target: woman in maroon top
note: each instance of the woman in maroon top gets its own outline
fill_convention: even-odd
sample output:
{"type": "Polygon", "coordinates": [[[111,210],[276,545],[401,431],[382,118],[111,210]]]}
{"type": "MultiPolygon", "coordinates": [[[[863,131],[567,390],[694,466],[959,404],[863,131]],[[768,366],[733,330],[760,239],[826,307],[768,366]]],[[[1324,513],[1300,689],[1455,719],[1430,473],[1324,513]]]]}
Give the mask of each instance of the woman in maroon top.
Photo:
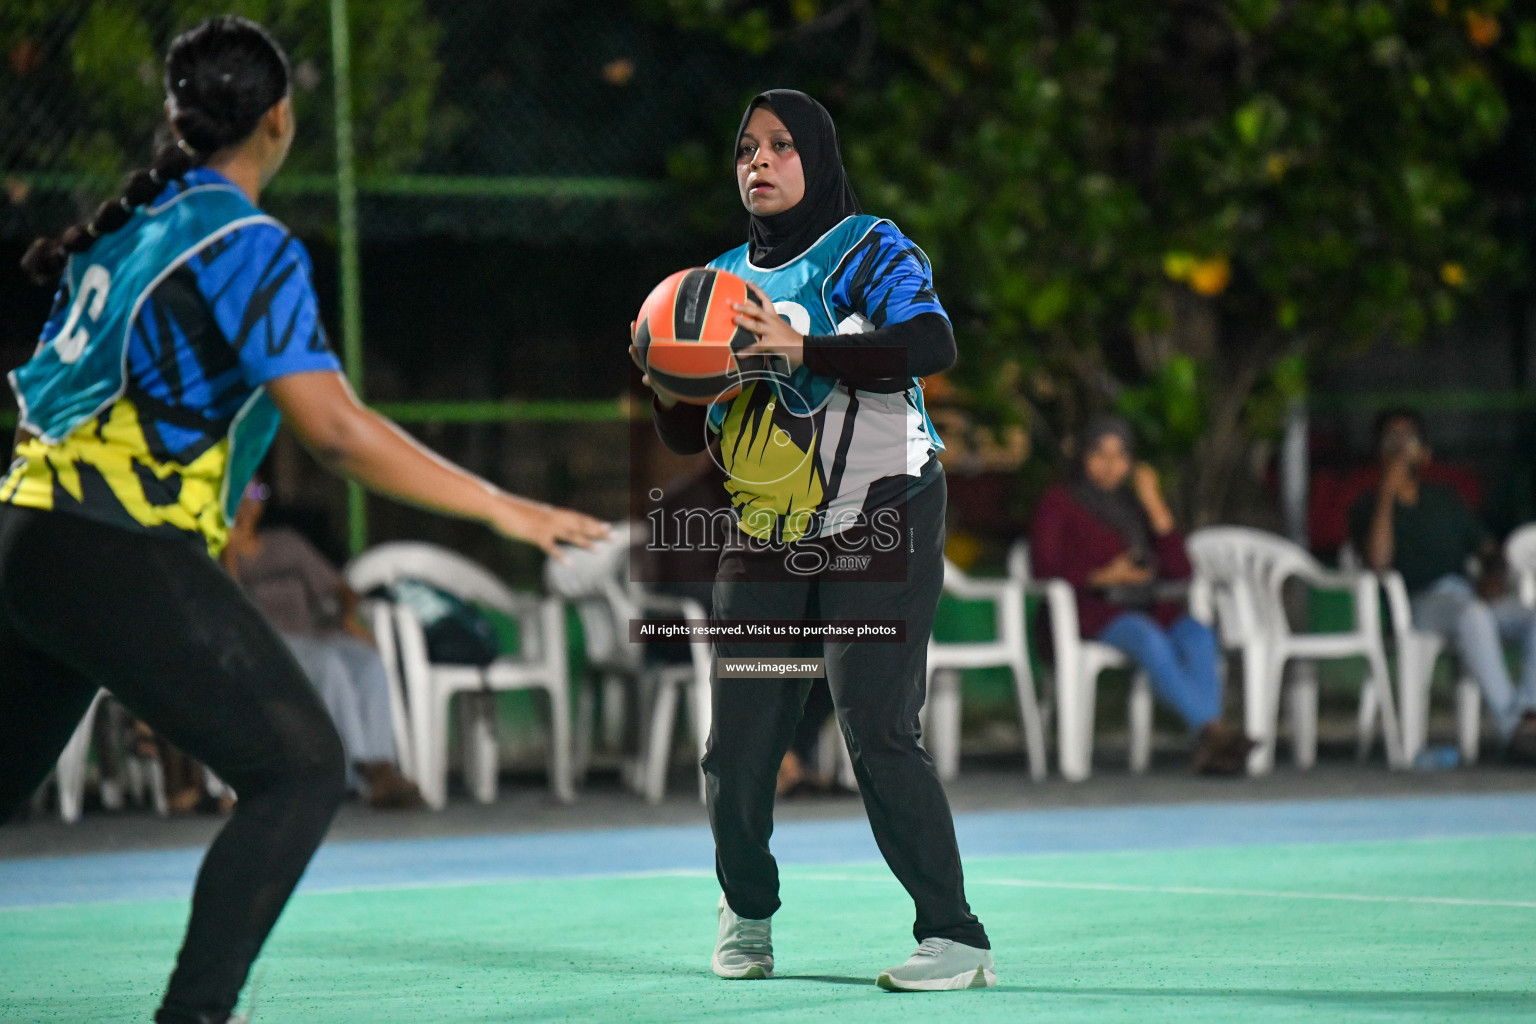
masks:
{"type": "Polygon", "coordinates": [[[1188,579],[1192,572],[1181,535],[1163,497],[1156,471],[1146,464],[1134,464],[1134,441],[1128,424],[1114,416],[1096,419],[1080,439],[1069,480],[1050,489],[1040,501],[1031,532],[1032,560],[1038,577],[1066,579],[1076,590],[1081,634],[1108,644],[1124,652],[1146,670],[1155,693],[1174,707],[1198,739],[1194,768],[1207,774],[1236,774],[1242,770],[1251,742],[1220,723],[1219,647],[1212,629],[1187,615],[1180,600],[1172,599],[1167,583],[1188,579]]]}

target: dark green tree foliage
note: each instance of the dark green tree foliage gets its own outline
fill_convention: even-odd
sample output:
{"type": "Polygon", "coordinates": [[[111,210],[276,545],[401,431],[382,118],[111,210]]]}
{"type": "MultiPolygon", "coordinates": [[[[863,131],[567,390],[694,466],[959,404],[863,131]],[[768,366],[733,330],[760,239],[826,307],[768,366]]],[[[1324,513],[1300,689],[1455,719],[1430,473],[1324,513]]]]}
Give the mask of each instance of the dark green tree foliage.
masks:
{"type": "MultiPolygon", "coordinates": [[[[0,75],[11,103],[0,115],[0,154],[7,169],[53,169],[115,176],[146,159],[163,100],[161,74],[164,52],[173,36],[211,14],[239,13],[266,25],[287,50],[294,63],[294,97],[300,128],[289,170],[324,174],[334,168],[334,102],[331,63],[330,4],[325,0],[159,0],[147,4],[118,0],[8,0],[0,8],[0,75]]],[[[436,52],[441,33],[422,0],[349,0],[352,28],[353,94],[359,167],[365,172],[391,172],[414,167],[439,130],[432,111],[442,68],[436,52]]]]}
{"type": "Polygon", "coordinates": [[[1116,406],[1135,419],[1156,455],[1184,468],[1183,491],[1201,522],[1229,513],[1251,442],[1275,434],[1287,397],[1304,389],[1307,364],[1388,338],[1409,343],[1524,266],[1523,242],[1495,232],[1491,197],[1470,185],[1467,168],[1499,142],[1509,117],[1501,83],[1536,72],[1536,11],[1512,3],[1447,0],[859,0],[768,5],[722,0],[655,0],[684,27],[713,29],[748,52],[773,57],[820,30],[841,35],[848,57],[799,85],[824,91],[840,122],[851,171],[867,208],[895,218],[929,253],[960,336],[962,360],[955,374],[979,409],[1027,409],[1042,437],[1060,436],[1093,410],[1116,406]]]}

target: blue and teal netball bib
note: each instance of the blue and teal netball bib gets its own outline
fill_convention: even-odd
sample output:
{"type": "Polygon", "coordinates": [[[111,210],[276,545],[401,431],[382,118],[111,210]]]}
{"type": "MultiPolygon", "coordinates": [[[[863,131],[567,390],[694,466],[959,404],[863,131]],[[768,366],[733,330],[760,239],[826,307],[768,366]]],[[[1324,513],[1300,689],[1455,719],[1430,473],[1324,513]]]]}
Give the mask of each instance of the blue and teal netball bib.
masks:
{"type": "Polygon", "coordinates": [[[325,341],[303,248],[278,221],[261,212],[226,177],[200,167],[69,263],[57,303],[32,360],[9,376],[29,438],[0,486],[0,502],[76,513],[161,535],[202,535],[212,552],[220,549],[245,485],[269,447],[281,420],[265,384],[288,373],[340,369],[325,341]]]}
{"type": "MultiPolygon", "coordinates": [[[[756,537],[794,540],[841,531],[856,524],[860,512],[905,498],[908,477],[917,476],[942,445],[924,408],[919,382],[908,378],[908,388],[891,393],[853,390],[834,378],[817,375],[802,365],[790,374],[753,373],[737,397],[709,407],[709,425],[721,438],[721,457],[742,530],[756,537]]],[[[761,287],[782,317],[801,335],[829,336],[865,333],[930,312],[946,316],[933,291],[930,266],[922,252],[888,220],[862,215],[847,217],[798,257],[772,269],[753,265],[745,245],[710,262],[761,287]]]]}
{"type": "MultiPolygon", "coordinates": [[[[850,251],[878,225],[891,222],[864,215],[846,218],[797,258],[775,269],[757,268],[750,261],[746,244],[710,262],[709,266],[724,269],[763,288],[773,302],[776,311],[802,335],[828,335],[853,332],[848,329],[841,329],[823,295],[823,289],[850,251]]],[[[802,366],[781,383],[772,384],[793,414],[808,415],[825,404],[835,387],[836,380],[817,376],[802,366]]],[[[717,428],[726,413],[723,405],[711,409],[712,424],[717,428]]]]}
{"type": "Polygon", "coordinates": [[[274,223],[233,186],[205,185],[184,191],[162,206],[140,208],[123,228],[102,237],[85,253],[70,257],[65,280],[72,301],[61,327],[51,338],[45,338],[33,358],[9,375],[20,406],[21,425],[49,444],[58,444],[82,423],[106,409],[124,392],[127,375],[125,355],[130,331],[143,301],[161,280],[211,241],[252,222],[274,223]]]}

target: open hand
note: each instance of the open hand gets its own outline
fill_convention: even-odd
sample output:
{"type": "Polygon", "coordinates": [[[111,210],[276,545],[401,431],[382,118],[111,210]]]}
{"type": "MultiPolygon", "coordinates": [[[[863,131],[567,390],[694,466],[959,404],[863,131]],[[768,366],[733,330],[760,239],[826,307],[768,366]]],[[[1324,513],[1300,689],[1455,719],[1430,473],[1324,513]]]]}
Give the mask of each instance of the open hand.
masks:
{"type": "Polygon", "coordinates": [[[607,523],[583,513],[518,497],[507,495],[491,518],[490,525],[505,537],[533,544],[558,561],[565,560],[557,545],[563,542],[587,549],[611,535],[607,523]]]}

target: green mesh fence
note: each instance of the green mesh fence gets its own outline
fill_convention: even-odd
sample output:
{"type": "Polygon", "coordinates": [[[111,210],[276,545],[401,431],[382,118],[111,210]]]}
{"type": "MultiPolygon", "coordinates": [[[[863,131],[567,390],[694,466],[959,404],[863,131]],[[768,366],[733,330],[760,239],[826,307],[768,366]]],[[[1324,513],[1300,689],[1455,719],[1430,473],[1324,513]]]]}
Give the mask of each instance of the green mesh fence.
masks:
{"type": "MultiPolygon", "coordinates": [[[[335,277],[322,265],[317,279],[353,384],[365,393],[362,278],[368,254],[429,238],[492,245],[512,242],[600,251],[607,243],[675,245],[688,229],[666,177],[669,153],[699,128],[696,97],[718,87],[723,58],[621,4],[451,2],[428,0],[16,0],[0,6],[0,239],[14,244],[82,217],[152,153],[163,129],[162,56],[174,35],[212,13],[239,12],[265,24],[290,53],[299,134],[287,165],[263,197],[263,205],[322,251],[335,250],[335,277]]],[[[474,388],[456,395],[386,387],[390,413],[405,422],[516,425],[539,421],[573,424],[575,429],[625,417],[612,392],[590,401],[491,400],[474,388]]],[[[365,544],[365,504],[354,489],[347,502],[351,546],[365,544]]]]}
{"type": "Polygon", "coordinates": [[[679,221],[663,187],[668,153],[689,131],[690,98],[718,86],[721,59],[621,4],[435,2],[427,0],[138,0],[13,0],[0,9],[0,164],[0,235],[22,237],[83,211],[151,152],[160,117],[162,56],[173,35],[211,13],[235,11],[267,24],[292,55],[300,135],[289,164],[270,192],[269,206],[302,233],[334,231],[338,215],[336,70],[332,16],[342,7],[351,30],[350,95],[362,237],[371,239],[425,234],[601,240],[607,236],[675,238],[679,221]]]}

